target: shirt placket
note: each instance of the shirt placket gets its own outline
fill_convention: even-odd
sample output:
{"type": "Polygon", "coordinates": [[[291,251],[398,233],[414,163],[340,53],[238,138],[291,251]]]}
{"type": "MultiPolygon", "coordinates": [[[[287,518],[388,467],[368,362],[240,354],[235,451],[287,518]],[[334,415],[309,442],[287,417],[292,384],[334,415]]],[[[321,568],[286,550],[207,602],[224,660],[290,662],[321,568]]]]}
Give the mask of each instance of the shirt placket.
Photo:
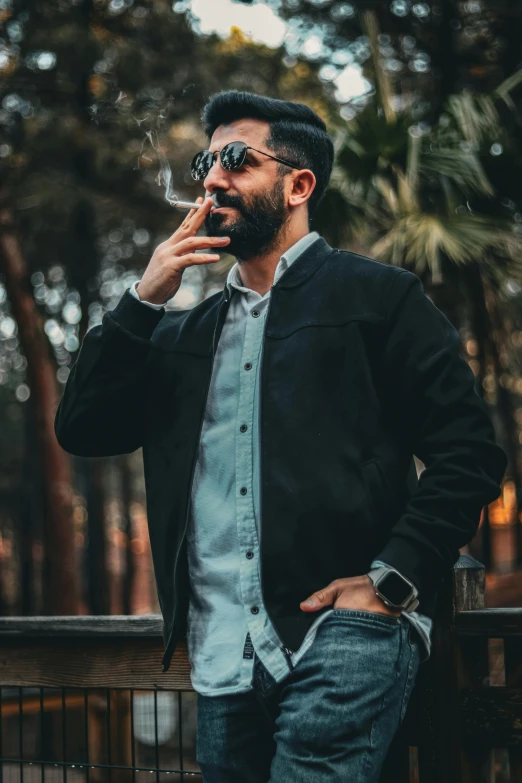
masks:
{"type": "MultiPolygon", "coordinates": [[[[260,554],[259,541],[256,525],[253,491],[253,466],[254,428],[257,424],[254,420],[254,406],[256,378],[263,336],[267,299],[259,299],[252,304],[253,297],[248,293],[249,303],[247,307],[245,336],[239,372],[239,393],[238,416],[236,428],[236,507],[237,529],[240,552],[240,575],[241,593],[246,615],[246,622],[252,639],[261,635],[265,619],[259,577],[259,558],[260,554]]],[[[243,660],[246,670],[250,670],[253,661],[243,660]]]]}

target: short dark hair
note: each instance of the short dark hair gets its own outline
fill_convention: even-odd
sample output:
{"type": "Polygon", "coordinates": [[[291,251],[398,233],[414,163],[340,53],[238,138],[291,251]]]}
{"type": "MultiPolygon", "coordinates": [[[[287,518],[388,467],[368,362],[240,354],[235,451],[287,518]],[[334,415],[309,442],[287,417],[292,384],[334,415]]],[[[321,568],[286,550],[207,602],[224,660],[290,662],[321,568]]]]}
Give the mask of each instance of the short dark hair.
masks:
{"type": "MultiPolygon", "coordinates": [[[[316,185],[308,201],[308,216],[310,220],[325,192],[329,182],[333,164],[334,150],[332,141],[327,133],[324,121],[310,108],[304,104],[277,99],[239,90],[225,90],[212,95],[204,107],[201,116],[204,131],[210,140],[217,127],[240,119],[251,118],[262,120],[270,123],[270,131],[266,140],[267,147],[280,157],[303,168],[311,169],[316,178],[316,185]]],[[[288,167],[278,163],[278,168],[281,175],[288,173],[288,167]]]]}

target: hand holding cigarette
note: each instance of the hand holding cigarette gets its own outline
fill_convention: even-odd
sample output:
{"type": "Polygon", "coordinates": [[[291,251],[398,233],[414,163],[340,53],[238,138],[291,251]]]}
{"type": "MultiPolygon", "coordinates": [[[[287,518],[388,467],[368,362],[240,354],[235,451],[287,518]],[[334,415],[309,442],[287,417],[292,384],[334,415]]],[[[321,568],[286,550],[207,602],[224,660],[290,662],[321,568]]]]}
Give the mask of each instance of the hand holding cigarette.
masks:
{"type": "Polygon", "coordinates": [[[179,209],[188,210],[194,209],[198,209],[202,206],[199,203],[180,200],[170,200],[169,204],[179,209]]]}
{"type": "Polygon", "coordinates": [[[230,237],[220,237],[196,236],[197,232],[204,222],[213,205],[212,197],[204,200],[200,196],[198,206],[192,209],[172,236],[158,246],[155,251],[136,290],[140,298],[154,304],[161,304],[173,297],[181,285],[183,272],[187,267],[197,264],[213,263],[221,258],[218,254],[204,253],[198,253],[194,251],[215,247],[224,248],[230,241],[230,237]]]}

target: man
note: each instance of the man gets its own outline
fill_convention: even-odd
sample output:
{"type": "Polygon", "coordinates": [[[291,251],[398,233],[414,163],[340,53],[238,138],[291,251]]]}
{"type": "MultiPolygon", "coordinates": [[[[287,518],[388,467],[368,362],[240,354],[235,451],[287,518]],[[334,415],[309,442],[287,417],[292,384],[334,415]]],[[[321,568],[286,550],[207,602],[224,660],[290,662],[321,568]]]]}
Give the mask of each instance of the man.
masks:
{"type": "Polygon", "coordinates": [[[308,224],[327,186],[334,152],[323,121],[307,106],[230,90],[212,97],[202,113],[210,149],[195,156],[191,171],[212,198],[190,212],[174,235],[158,246],[138,286],[126,291],[116,308],[86,335],[57,412],[55,433],[64,449],[83,456],[115,455],[143,448],[149,530],[159,599],[165,623],[165,671],[179,640],[186,632],[193,685],[198,694],[197,758],[205,783],[376,783],[391,741],[403,718],[421,661],[429,656],[430,634],[438,587],[478,528],[481,508],[498,497],[506,463],[468,365],[460,355],[459,334],[425,294],[419,279],[408,271],[332,248],[308,224]],[[237,256],[223,290],[189,310],[165,310],[188,266],[216,262],[220,249],[237,256]],[[413,454],[427,466],[418,481],[413,454]]]}

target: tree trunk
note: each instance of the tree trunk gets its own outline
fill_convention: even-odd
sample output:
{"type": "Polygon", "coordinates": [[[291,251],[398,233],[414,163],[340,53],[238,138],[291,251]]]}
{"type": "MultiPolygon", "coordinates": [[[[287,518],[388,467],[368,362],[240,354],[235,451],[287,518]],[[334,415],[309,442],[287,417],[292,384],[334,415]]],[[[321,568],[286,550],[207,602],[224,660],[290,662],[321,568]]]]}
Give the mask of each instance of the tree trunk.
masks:
{"type": "Polygon", "coordinates": [[[460,270],[452,263],[447,261],[444,255],[441,260],[442,282],[434,284],[430,275],[426,275],[426,279],[422,279],[426,292],[432,300],[436,307],[443,312],[455,329],[460,330],[463,324],[463,316],[461,303],[465,297],[461,287],[460,270]]]}
{"type": "Polygon", "coordinates": [[[54,366],[51,359],[48,341],[43,329],[42,319],[38,311],[32,294],[27,267],[16,232],[13,212],[9,205],[7,192],[4,188],[0,193],[0,268],[4,274],[7,293],[18,328],[20,343],[27,362],[28,383],[34,400],[35,419],[39,456],[44,483],[43,507],[44,511],[45,543],[48,570],[46,575],[47,593],[46,610],[54,614],[75,614],[77,610],[77,588],[74,540],[72,493],[72,479],[70,458],[57,442],[54,430],[54,420],[59,398],[54,366]]]}
{"type": "Polygon", "coordinates": [[[26,616],[35,614],[35,573],[33,551],[36,530],[40,521],[39,516],[41,489],[41,472],[38,458],[39,450],[37,440],[35,436],[36,429],[35,424],[34,398],[30,397],[24,407],[25,417],[24,424],[25,438],[23,467],[21,473],[21,490],[19,498],[19,527],[18,531],[20,560],[20,614],[26,616]]]}
{"type": "Polygon", "coordinates": [[[111,615],[110,604],[109,573],[107,563],[107,551],[105,531],[105,494],[104,480],[105,464],[102,458],[92,458],[87,460],[89,463],[86,474],[87,485],[86,498],[88,517],[88,542],[87,546],[88,594],[90,612],[94,615],[111,615]]]}
{"type": "MultiPolygon", "coordinates": [[[[93,614],[110,614],[110,596],[105,533],[105,505],[106,493],[102,475],[105,463],[102,458],[84,458],[78,457],[76,461],[78,479],[84,488],[87,510],[87,545],[85,553],[86,561],[87,589],[89,611],[93,614]]],[[[82,316],[79,326],[79,342],[82,343],[88,328],[89,316],[88,310],[91,303],[97,300],[98,291],[93,289],[93,283],[99,271],[99,255],[96,245],[95,213],[92,205],[87,199],[81,198],[73,209],[64,250],[71,261],[69,265],[69,281],[71,286],[77,290],[80,296],[82,316]]]]}
{"type": "MultiPolygon", "coordinates": [[[[91,173],[95,168],[92,145],[89,141],[91,118],[90,111],[93,99],[89,84],[98,51],[92,26],[93,0],[85,0],[74,8],[71,15],[82,31],[81,42],[81,55],[78,59],[75,77],[76,89],[71,99],[76,123],[74,132],[75,148],[71,163],[79,197],[72,211],[64,249],[68,261],[69,283],[80,295],[82,316],[79,328],[79,340],[81,345],[88,327],[90,304],[98,300],[99,292],[92,286],[100,269],[100,258],[97,246],[96,218],[93,204],[90,198],[84,195],[89,185],[91,173]]],[[[110,594],[105,523],[106,488],[103,479],[105,463],[102,459],[79,458],[76,462],[84,482],[87,511],[87,530],[86,569],[88,581],[87,589],[89,610],[92,614],[110,614],[110,594]]]]}

